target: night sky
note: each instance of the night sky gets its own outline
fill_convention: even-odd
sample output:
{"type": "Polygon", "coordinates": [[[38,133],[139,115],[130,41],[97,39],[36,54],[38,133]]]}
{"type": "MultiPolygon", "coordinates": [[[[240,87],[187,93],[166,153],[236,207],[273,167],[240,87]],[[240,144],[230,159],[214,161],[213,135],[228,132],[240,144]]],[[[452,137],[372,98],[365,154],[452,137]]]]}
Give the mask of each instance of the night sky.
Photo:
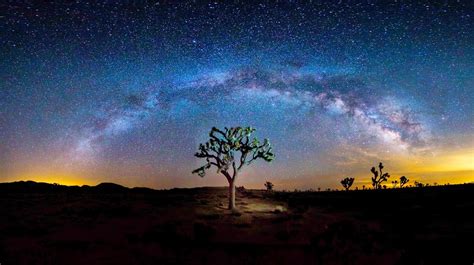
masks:
{"type": "Polygon", "coordinates": [[[474,181],[474,8],[471,1],[456,1],[381,4],[334,1],[323,2],[287,1],[246,5],[239,1],[200,3],[178,3],[130,0],[93,3],[78,1],[67,4],[35,4],[31,1],[11,1],[0,5],[0,181],[31,180],[81,185],[114,182],[124,185],[160,188],[226,185],[227,181],[212,169],[204,179],[190,173],[203,163],[194,156],[200,142],[204,142],[211,127],[238,126],[254,126],[258,137],[269,137],[277,157],[272,163],[256,162],[241,173],[238,185],[262,189],[265,180],[273,181],[276,189],[300,189],[338,187],[341,179],[348,176],[356,177],[355,186],[369,185],[372,167],[382,161],[394,179],[402,175],[427,183],[460,183],[474,181]]]}

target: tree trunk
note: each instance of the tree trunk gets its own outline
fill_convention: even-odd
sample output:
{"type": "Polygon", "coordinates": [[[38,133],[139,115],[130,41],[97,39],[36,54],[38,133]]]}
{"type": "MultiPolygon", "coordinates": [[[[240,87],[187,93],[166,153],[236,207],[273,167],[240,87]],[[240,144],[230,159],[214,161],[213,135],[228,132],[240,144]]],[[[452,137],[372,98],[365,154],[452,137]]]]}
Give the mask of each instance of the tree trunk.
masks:
{"type": "Polygon", "coordinates": [[[230,182],[229,180],[229,204],[228,208],[231,210],[234,210],[235,208],[235,181],[231,180],[230,182]]]}

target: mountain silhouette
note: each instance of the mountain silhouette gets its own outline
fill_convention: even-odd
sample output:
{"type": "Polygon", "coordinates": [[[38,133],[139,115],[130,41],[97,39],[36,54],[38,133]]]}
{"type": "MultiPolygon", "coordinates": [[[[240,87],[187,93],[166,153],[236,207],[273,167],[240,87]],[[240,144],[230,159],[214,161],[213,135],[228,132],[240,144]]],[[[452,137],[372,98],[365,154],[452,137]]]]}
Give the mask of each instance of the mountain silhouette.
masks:
{"type": "MultiPolygon", "coordinates": [[[[133,190],[115,183],[101,183],[95,186],[90,186],[86,185],[80,186],[70,186],[62,185],[54,183],[53,184],[49,183],[30,181],[16,181],[18,182],[0,183],[0,192],[17,193],[46,193],[69,192],[91,192],[114,193],[120,193],[133,190]]],[[[134,190],[137,188],[132,189],[134,190]]]]}

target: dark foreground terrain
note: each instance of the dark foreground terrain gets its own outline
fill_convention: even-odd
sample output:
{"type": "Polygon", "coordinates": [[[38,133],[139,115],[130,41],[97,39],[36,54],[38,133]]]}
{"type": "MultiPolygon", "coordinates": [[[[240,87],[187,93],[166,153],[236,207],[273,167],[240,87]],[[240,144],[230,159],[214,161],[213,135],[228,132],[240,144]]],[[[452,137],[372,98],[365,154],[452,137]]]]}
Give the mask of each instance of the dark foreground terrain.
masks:
{"type": "Polygon", "coordinates": [[[227,190],[223,188],[204,188],[157,191],[141,188],[128,189],[114,184],[103,184],[93,187],[70,187],[30,182],[0,183],[0,261],[2,265],[19,264],[268,264],[474,264],[474,184],[375,191],[271,193],[253,190],[238,192],[237,203],[240,213],[232,213],[226,210],[227,190]]]}

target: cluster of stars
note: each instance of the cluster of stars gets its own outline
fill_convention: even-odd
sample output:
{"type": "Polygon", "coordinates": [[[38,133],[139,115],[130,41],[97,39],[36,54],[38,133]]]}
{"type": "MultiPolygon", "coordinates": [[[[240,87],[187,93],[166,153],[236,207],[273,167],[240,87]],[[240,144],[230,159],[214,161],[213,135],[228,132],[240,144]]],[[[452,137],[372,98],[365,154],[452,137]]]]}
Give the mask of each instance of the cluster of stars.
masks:
{"type": "Polygon", "coordinates": [[[189,1],[174,3],[159,1],[79,1],[67,3],[48,3],[10,2],[0,16],[2,80],[0,84],[0,156],[1,178],[21,178],[50,170],[97,180],[121,181],[158,187],[200,185],[188,178],[196,162],[193,154],[212,126],[255,126],[260,136],[270,138],[274,144],[277,157],[272,167],[256,165],[246,173],[248,181],[267,172],[276,179],[292,178],[303,181],[336,178],[341,174],[360,174],[359,169],[384,159],[402,165],[416,157],[429,155],[433,159],[457,138],[472,140],[474,111],[473,74],[474,67],[472,6],[463,2],[428,3],[424,2],[360,3],[353,1],[285,1],[245,4],[241,1],[200,3],[189,1]]]}

